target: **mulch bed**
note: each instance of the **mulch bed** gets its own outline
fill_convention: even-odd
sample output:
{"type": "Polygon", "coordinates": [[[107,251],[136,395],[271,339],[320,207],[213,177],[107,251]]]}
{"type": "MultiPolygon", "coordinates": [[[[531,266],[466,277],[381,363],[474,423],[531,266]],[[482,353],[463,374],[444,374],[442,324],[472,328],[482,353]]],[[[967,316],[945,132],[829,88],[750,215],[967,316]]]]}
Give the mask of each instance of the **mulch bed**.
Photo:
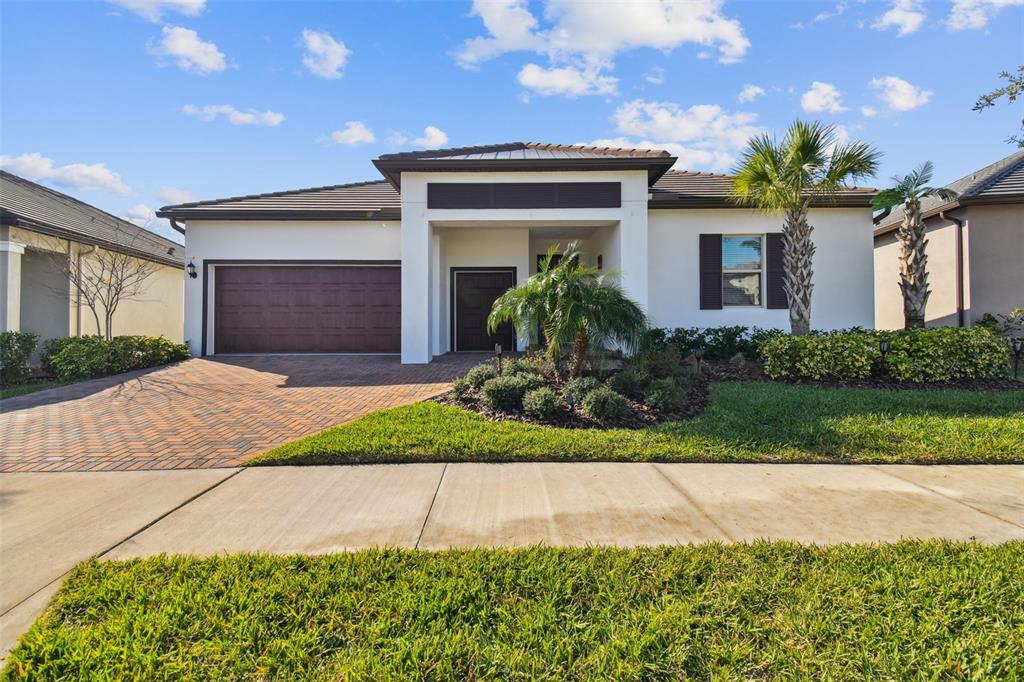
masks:
{"type": "Polygon", "coordinates": [[[641,403],[630,400],[630,412],[621,419],[601,421],[593,419],[583,414],[579,403],[567,409],[557,418],[543,421],[531,418],[520,412],[507,412],[495,410],[487,405],[475,395],[469,395],[459,400],[450,392],[432,399],[436,403],[467,409],[479,413],[491,422],[511,421],[564,428],[597,429],[637,429],[665,422],[677,422],[694,418],[704,410],[708,403],[708,383],[698,379],[691,390],[683,407],[675,412],[659,412],[641,403]]]}

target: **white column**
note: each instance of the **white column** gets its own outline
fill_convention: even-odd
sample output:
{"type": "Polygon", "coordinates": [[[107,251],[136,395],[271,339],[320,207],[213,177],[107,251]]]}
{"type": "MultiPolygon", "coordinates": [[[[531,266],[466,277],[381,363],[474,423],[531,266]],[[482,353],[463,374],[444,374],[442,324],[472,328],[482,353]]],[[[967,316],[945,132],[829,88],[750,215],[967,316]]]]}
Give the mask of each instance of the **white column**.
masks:
{"type": "Polygon", "coordinates": [[[22,244],[12,241],[0,241],[0,331],[20,331],[20,319],[21,285],[22,279],[21,258],[25,248],[22,244]]]}
{"type": "Polygon", "coordinates": [[[440,326],[442,302],[441,288],[441,257],[442,237],[432,228],[431,244],[430,294],[431,310],[431,356],[441,355],[441,324],[440,326]]]}
{"type": "Polygon", "coordinates": [[[647,184],[646,173],[640,172],[623,184],[622,215],[618,229],[619,247],[619,265],[622,287],[629,297],[647,311],[649,298],[648,293],[649,280],[648,275],[648,229],[647,184]]]}
{"type": "Polygon", "coordinates": [[[406,364],[421,364],[431,361],[431,310],[430,295],[431,245],[432,241],[431,228],[426,216],[425,185],[419,193],[413,181],[405,182],[403,177],[401,236],[401,315],[402,319],[401,342],[401,363],[406,364]]]}

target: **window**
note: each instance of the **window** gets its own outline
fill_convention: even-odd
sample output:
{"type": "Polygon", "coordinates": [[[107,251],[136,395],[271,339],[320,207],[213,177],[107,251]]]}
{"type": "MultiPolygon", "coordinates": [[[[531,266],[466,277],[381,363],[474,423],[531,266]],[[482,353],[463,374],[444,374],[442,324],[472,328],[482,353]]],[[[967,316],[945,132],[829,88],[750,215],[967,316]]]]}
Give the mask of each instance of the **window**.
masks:
{"type": "Polygon", "coordinates": [[[722,307],[749,307],[762,305],[763,239],[762,235],[728,235],[722,237],[722,307]]]}

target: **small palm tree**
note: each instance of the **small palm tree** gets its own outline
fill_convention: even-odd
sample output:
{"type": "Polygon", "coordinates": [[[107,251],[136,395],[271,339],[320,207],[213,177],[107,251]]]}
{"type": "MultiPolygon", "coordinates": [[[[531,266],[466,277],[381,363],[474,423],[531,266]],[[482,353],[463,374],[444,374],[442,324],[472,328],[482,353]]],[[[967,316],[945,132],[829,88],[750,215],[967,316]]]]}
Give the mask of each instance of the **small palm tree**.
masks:
{"type": "Polygon", "coordinates": [[[550,250],[542,261],[540,271],[498,298],[493,304],[488,320],[488,329],[492,333],[504,322],[514,323],[521,334],[529,336],[534,330],[539,330],[547,344],[546,352],[557,367],[566,348],[572,348],[569,357],[569,375],[575,377],[583,372],[591,346],[603,347],[615,343],[628,352],[636,349],[646,328],[646,316],[637,304],[630,300],[615,281],[616,273],[612,271],[602,273],[596,268],[583,265],[577,242],[568,246],[558,263],[554,264],[555,249],[550,250]]]}
{"type": "Polygon", "coordinates": [[[929,186],[933,172],[933,164],[928,160],[905,177],[893,176],[894,187],[879,192],[872,203],[875,210],[888,210],[898,205],[903,204],[904,217],[896,233],[900,244],[899,260],[900,270],[900,287],[903,297],[905,329],[925,327],[925,312],[929,294],[926,247],[928,242],[925,227],[921,217],[921,200],[931,196],[938,196],[944,201],[951,201],[957,197],[957,193],[951,190],[929,186]]]}
{"type": "Polygon", "coordinates": [[[754,207],[771,214],[784,214],[783,232],[783,284],[788,298],[792,333],[797,335],[809,333],[813,284],[813,258],[815,247],[811,239],[813,228],[806,220],[811,203],[824,204],[834,203],[838,193],[853,181],[874,175],[881,154],[866,143],[856,141],[840,144],[835,126],[797,120],[790,126],[781,142],[767,134],[752,138],[733,174],[731,200],[738,205],[754,207]]]}

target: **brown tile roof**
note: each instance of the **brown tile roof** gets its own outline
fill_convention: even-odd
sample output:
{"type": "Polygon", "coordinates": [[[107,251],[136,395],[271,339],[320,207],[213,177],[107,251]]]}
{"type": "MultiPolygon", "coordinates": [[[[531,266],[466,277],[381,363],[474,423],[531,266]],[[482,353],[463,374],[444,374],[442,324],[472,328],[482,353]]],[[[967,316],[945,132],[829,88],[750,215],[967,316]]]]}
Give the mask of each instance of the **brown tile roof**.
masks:
{"type": "MultiPolygon", "coordinates": [[[[698,172],[669,170],[651,187],[649,207],[653,209],[736,207],[727,200],[730,193],[732,177],[728,175],[698,172]]],[[[841,192],[832,205],[838,207],[869,207],[876,190],[871,188],[851,187],[841,192]]]]}
{"type": "MultiPolygon", "coordinates": [[[[975,204],[1006,203],[1024,203],[1024,150],[1013,154],[944,186],[958,193],[958,197],[949,203],[936,196],[928,197],[922,201],[922,216],[927,219],[943,210],[952,210],[961,206],[975,204]]],[[[896,229],[903,219],[904,213],[902,206],[897,206],[880,221],[875,231],[876,237],[896,229]]]]}
{"type": "Polygon", "coordinates": [[[181,219],[213,218],[232,219],[260,218],[265,219],[320,219],[343,220],[400,219],[400,195],[386,180],[371,181],[241,196],[194,202],[162,207],[156,215],[181,219]]]}
{"type": "Polygon", "coordinates": [[[38,232],[135,255],[174,266],[184,266],[184,250],[183,246],[65,194],[4,171],[0,170],[0,222],[23,227],[38,232]]]}
{"type": "Polygon", "coordinates": [[[509,143],[431,150],[405,152],[381,155],[380,160],[511,160],[592,159],[621,158],[644,159],[667,159],[673,157],[668,151],[652,149],[616,148],[579,145],[568,145],[532,142],[511,142],[509,143]]]}

